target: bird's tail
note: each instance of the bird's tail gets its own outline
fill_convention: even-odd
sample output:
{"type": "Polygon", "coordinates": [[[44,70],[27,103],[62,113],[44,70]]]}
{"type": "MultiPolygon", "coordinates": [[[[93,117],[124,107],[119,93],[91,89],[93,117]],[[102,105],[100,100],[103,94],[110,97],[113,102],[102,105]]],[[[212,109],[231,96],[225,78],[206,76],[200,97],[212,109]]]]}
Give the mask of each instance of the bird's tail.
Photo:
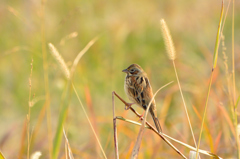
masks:
{"type": "Polygon", "coordinates": [[[156,128],[158,131],[158,132],[162,132],[162,129],[159,121],[154,112],[152,108],[149,109],[151,110],[149,110],[153,120],[155,124],[156,128]]]}

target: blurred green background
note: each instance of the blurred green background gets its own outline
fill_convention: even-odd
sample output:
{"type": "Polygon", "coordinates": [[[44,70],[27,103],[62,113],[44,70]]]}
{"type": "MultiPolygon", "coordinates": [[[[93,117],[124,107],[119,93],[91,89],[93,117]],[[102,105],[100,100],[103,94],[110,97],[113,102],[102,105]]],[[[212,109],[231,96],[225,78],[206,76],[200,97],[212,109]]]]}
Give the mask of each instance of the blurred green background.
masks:
{"type": "MultiPolygon", "coordinates": [[[[164,18],[170,30],[176,49],[177,54],[176,65],[183,91],[186,100],[196,139],[198,140],[201,124],[201,117],[203,113],[212,64],[212,60],[221,8],[221,1],[217,0],[187,1],[154,1],[134,0],[130,1],[78,0],[63,1],[45,1],[44,5],[45,9],[45,37],[46,41],[49,85],[52,135],[54,139],[60,111],[61,99],[66,84],[66,80],[55,60],[50,54],[47,44],[52,43],[58,50],[70,68],[75,57],[95,36],[100,37],[81,59],[77,67],[73,81],[87,111],[90,116],[108,158],[114,158],[113,132],[112,125],[112,91],[116,91],[120,96],[129,101],[124,92],[123,86],[125,75],[121,71],[133,63],[139,64],[148,73],[154,93],[158,88],[171,81],[175,82],[161,91],[156,97],[158,115],[165,134],[194,146],[179,91],[171,61],[168,60],[160,27],[160,19],[164,18]]],[[[43,158],[49,158],[48,145],[48,137],[46,113],[41,123],[37,126],[37,122],[40,117],[40,111],[44,112],[45,92],[41,33],[42,21],[41,0],[20,1],[8,0],[0,3],[0,89],[1,93],[0,100],[0,149],[6,158],[17,158],[21,152],[26,159],[27,149],[27,140],[24,126],[28,112],[30,64],[33,58],[32,87],[33,100],[38,100],[31,109],[30,132],[38,128],[38,132],[30,150],[30,154],[40,150],[43,158]]],[[[225,43],[229,75],[226,75],[226,68],[224,64],[222,43],[220,43],[218,66],[214,77],[203,135],[200,148],[215,153],[224,158],[237,158],[237,149],[232,127],[232,117],[227,89],[227,77],[231,77],[232,25],[232,3],[225,22],[223,33],[225,37],[225,43]]],[[[102,158],[101,154],[89,125],[83,113],[75,94],[72,94],[67,119],[64,125],[75,158],[102,158]]],[[[174,151],[152,132],[147,129],[140,151],[140,158],[179,158],[178,154],[174,151]]],[[[118,121],[118,133],[120,158],[129,158],[139,129],[137,126],[118,121]]],[[[239,62],[240,40],[240,1],[235,1],[235,55],[236,91],[240,88],[238,80],[240,68],[239,62]]],[[[116,98],[116,115],[137,121],[138,119],[132,112],[124,110],[124,105],[116,98]]],[[[188,156],[190,150],[175,143],[181,152],[188,156]]],[[[59,158],[65,158],[63,139],[59,158]]],[[[226,0],[224,8],[226,12],[228,2],[226,0]]],[[[134,106],[141,114],[143,110],[134,106]]],[[[205,155],[201,158],[210,158],[205,155]]]]}

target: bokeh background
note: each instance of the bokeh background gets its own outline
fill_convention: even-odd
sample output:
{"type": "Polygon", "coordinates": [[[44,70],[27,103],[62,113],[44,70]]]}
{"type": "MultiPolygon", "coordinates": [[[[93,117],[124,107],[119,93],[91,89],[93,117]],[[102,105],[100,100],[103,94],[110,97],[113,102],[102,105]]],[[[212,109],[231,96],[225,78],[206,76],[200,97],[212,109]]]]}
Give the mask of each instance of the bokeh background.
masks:
{"type": "MultiPolygon", "coordinates": [[[[45,1],[43,5],[40,0],[19,1],[9,0],[1,1],[0,10],[0,115],[0,149],[6,158],[27,158],[27,133],[26,124],[28,111],[29,93],[29,80],[31,69],[30,64],[33,58],[32,87],[32,98],[35,102],[31,109],[30,128],[30,134],[38,129],[35,137],[31,143],[30,154],[40,150],[42,154],[41,158],[50,158],[48,146],[50,142],[48,137],[46,113],[44,109],[45,97],[44,71],[43,66],[42,44],[46,45],[50,101],[52,138],[54,138],[61,108],[62,97],[67,81],[55,60],[50,54],[47,44],[52,43],[58,50],[70,68],[77,54],[86,46],[89,41],[98,36],[98,39],[82,58],[77,67],[73,81],[85,108],[92,122],[106,154],[108,158],[114,158],[113,132],[112,121],[112,91],[116,91],[123,98],[128,101],[123,85],[125,76],[121,71],[133,63],[139,64],[148,73],[154,93],[158,88],[171,81],[175,82],[161,91],[156,97],[158,115],[165,134],[188,144],[194,146],[175,76],[173,66],[166,53],[160,26],[160,19],[164,18],[170,30],[176,49],[177,54],[176,65],[196,139],[198,140],[212,65],[212,61],[221,8],[221,0],[181,1],[170,0],[166,1],[146,1],[142,0],[120,1],[93,0],[45,1]],[[42,40],[42,25],[45,25],[45,44],[42,40]],[[43,17],[42,5],[45,9],[43,17]]],[[[211,91],[205,124],[200,148],[214,153],[224,158],[237,158],[236,141],[234,135],[233,119],[229,100],[227,79],[232,77],[232,64],[231,60],[232,44],[232,3],[226,18],[223,33],[225,37],[224,44],[227,60],[223,55],[222,43],[220,42],[219,57],[211,91]]],[[[103,158],[86,118],[74,93],[72,93],[65,127],[70,145],[75,158],[103,158]]],[[[143,139],[139,158],[180,158],[178,154],[162,141],[158,136],[147,130],[143,139]]],[[[120,158],[129,158],[140,127],[121,121],[117,121],[120,158]]],[[[236,90],[239,90],[240,32],[240,3],[235,1],[235,58],[236,90]]],[[[136,121],[139,119],[131,112],[124,110],[124,105],[116,98],[116,115],[136,121]]],[[[180,145],[174,144],[182,153],[188,156],[190,150],[180,145]]],[[[65,158],[64,139],[62,144],[58,158],[65,158]]],[[[143,113],[142,109],[133,106],[139,113],[143,113]]],[[[227,9],[228,1],[225,1],[224,9],[227,9]]],[[[203,159],[211,157],[201,155],[203,159]]]]}

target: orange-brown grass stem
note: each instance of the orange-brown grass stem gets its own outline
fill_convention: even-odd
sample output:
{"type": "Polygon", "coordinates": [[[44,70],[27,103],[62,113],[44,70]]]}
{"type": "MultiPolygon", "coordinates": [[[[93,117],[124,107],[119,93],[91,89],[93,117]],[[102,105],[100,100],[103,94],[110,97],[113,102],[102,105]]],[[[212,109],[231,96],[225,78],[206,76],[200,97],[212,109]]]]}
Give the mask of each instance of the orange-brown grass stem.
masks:
{"type": "MultiPolygon", "coordinates": [[[[163,141],[164,141],[171,147],[183,158],[188,159],[173,145],[160,133],[158,133],[158,132],[151,124],[146,121],[146,125],[153,131],[161,137],[163,141]]],[[[114,91],[113,92],[113,107],[114,105],[114,95],[118,97],[125,105],[126,105],[130,104],[128,103],[124,100],[114,91]]],[[[129,109],[135,114],[142,120],[143,120],[143,118],[141,114],[140,114],[136,111],[130,106],[129,109]]],[[[116,118],[115,116],[115,112],[113,108],[114,113],[112,114],[114,114],[114,118],[113,121],[115,125],[116,123],[117,116],[116,118]]],[[[114,137],[115,145],[117,144],[117,135],[116,137],[114,133],[114,137]]],[[[118,152],[116,145],[115,147],[115,151],[118,152]]],[[[114,127],[116,128],[116,124],[114,127]]],[[[114,132],[116,132],[115,130],[114,132]]]]}
{"type": "Polygon", "coordinates": [[[114,95],[116,95],[123,103],[123,101],[125,102],[124,100],[113,91],[112,94],[112,99],[113,113],[113,123],[114,137],[115,154],[115,158],[118,159],[119,159],[118,145],[117,134],[116,118],[115,114],[115,110],[114,95]]]}

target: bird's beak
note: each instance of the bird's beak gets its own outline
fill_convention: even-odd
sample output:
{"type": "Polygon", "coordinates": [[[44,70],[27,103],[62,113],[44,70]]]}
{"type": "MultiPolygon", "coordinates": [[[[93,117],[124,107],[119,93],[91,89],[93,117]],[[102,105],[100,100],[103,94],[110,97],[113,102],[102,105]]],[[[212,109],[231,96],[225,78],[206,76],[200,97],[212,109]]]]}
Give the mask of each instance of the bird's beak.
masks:
{"type": "Polygon", "coordinates": [[[129,70],[126,69],[122,70],[122,72],[128,73],[128,71],[129,70]]]}

